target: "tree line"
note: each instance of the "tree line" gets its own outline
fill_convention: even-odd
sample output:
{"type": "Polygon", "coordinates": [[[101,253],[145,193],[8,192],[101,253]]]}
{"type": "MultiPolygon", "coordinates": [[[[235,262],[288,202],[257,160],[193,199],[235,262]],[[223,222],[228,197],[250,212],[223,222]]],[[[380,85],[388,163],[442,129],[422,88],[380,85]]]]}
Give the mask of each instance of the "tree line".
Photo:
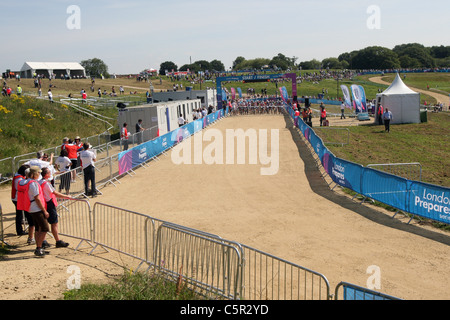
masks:
{"type": "MultiPolygon", "coordinates": [[[[277,70],[312,70],[324,68],[335,69],[398,69],[402,68],[409,69],[438,68],[450,67],[450,46],[435,46],[427,47],[418,43],[410,43],[395,46],[393,49],[379,46],[370,46],[363,49],[343,53],[336,57],[330,57],[320,61],[316,59],[297,63],[298,57],[288,57],[281,53],[271,59],[265,58],[246,59],[240,55],[233,61],[231,71],[246,70],[262,70],[266,69],[277,70]]],[[[209,63],[203,60],[201,60],[189,65],[185,65],[178,69],[177,65],[171,61],[167,61],[161,64],[160,74],[165,75],[165,70],[186,71],[188,69],[195,72],[202,71],[218,72],[225,71],[223,63],[219,60],[215,60],[209,63]]]]}
{"type": "MultiPolygon", "coordinates": [[[[418,43],[409,43],[395,46],[393,49],[379,46],[370,46],[363,49],[343,53],[336,57],[330,57],[320,61],[316,59],[297,63],[298,57],[288,57],[281,53],[271,58],[263,58],[247,59],[240,55],[233,61],[231,71],[248,70],[274,70],[279,71],[296,70],[303,69],[301,70],[332,69],[350,69],[354,70],[365,69],[398,69],[402,68],[407,69],[442,68],[450,67],[450,46],[435,46],[427,47],[418,43]]],[[[166,61],[160,64],[159,74],[166,75],[166,71],[190,71],[195,73],[208,71],[212,73],[226,71],[223,63],[216,59],[211,61],[200,60],[178,67],[173,61],[166,61]]],[[[81,64],[85,69],[88,75],[100,77],[101,75],[109,78],[108,67],[101,59],[95,58],[82,61],[81,64]]]]}

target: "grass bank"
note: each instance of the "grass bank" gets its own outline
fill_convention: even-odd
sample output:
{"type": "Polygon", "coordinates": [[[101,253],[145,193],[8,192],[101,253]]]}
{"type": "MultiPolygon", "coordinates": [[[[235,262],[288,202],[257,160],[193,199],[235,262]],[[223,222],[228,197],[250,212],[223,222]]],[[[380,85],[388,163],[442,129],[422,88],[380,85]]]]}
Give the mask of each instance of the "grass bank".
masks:
{"type": "Polygon", "coordinates": [[[204,300],[204,297],[188,289],[185,283],[180,279],[176,282],[169,281],[161,276],[151,273],[139,273],[133,274],[126,272],[123,276],[106,284],[84,284],[78,289],[71,290],[64,293],[64,300],[204,300]]]}

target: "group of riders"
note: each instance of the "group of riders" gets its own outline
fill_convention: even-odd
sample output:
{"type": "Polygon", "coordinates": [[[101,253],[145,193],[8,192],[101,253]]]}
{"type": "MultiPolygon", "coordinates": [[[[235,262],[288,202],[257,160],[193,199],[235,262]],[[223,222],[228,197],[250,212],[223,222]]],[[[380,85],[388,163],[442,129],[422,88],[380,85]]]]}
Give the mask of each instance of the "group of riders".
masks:
{"type": "Polygon", "coordinates": [[[285,106],[285,102],[280,99],[237,99],[239,100],[234,100],[228,103],[229,111],[230,115],[236,115],[275,114],[281,114],[285,106]]]}

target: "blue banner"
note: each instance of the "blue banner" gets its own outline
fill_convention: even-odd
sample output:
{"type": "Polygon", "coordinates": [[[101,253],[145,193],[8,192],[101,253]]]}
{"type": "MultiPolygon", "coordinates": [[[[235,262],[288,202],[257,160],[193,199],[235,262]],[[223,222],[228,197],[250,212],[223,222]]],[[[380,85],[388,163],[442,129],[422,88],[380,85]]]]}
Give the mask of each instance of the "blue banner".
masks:
{"type": "Polygon", "coordinates": [[[291,106],[285,103],[285,109],[294,120],[295,126],[299,128],[305,138],[311,145],[315,152],[318,156],[325,170],[334,182],[339,185],[350,189],[360,194],[406,212],[443,223],[450,224],[450,188],[443,187],[410,180],[381,171],[370,168],[335,157],[325,146],[320,138],[316,134],[312,128],[307,125],[300,117],[296,116],[294,111],[291,106]]]}
{"type": "Polygon", "coordinates": [[[408,212],[412,214],[416,214],[430,219],[448,224],[450,224],[450,189],[420,182],[410,181],[409,191],[410,190],[408,212]]]}
{"type": "Polygon", "coordinates": [[[237,88],[238,94],[239,94],[239,98],[242,99],[242,89],[241,88],[237,88]]]}
{"type": "Polygon", "coordinates": [[[370,168],[364,168],[361,185],[362,185],[362,194],[373,199],[389,205],[403,211],[407,211],[408,184],[408,180],[404,178],[370,168]]]}
{"type": "Polygon", "coordinates": [[[181,142],[188,137],[197,132],[200,131],[227,114],[228,114],[228,106],[226,109],[222,109],[208,115],[201,119],[193,121],[164,135],[120,153],[118,154],[119,168],[119,174],[126,172],[152,158],[159,155],[168,149],[181,142]]]}

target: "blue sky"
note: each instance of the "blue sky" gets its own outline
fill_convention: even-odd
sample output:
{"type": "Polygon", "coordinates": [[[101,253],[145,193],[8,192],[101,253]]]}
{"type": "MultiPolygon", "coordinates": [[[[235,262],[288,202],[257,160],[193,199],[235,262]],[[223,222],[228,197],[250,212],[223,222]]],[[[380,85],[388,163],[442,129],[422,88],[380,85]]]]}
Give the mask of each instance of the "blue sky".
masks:
{"type": "Polygon", "coordinates": [[[150,67],[158,69],[163,61],[173,61],[179,67],[192,61],[219,59],[228,69],[239,55],[247,59],[260,58],[271,58],[280,53],[290,57],[298,57],[297,62],[338,56],[339,54],[375,45],[391,48],[399,44],[417,42],[426,46],[449,45],[450,20],[448,14],[450,7],[448,0],[418,1],[390,0],[353,1],[309,0],[258,0],[224,1],[208,0],[183,1],[177,0],[151,1],[135,0],[126,1],[110,0],[70,1],[62,0],[32,1],[24,0],[10,1],[0,0],[1,15],[3,29],[0,56],[0,72],[8,69],[19,70],[25,61],[64,62],[80,61],[96,57],[102,59],[108,65],[110,73],[124,74],[135,73],[150,67]],[[66,10],[71,4],[80,8],[80,29],[69,29],[66,22],[74,16],[66,10]],[[368,21],[374,23],[379,22],[379,28],[371,29],[366,25],[368,21]],[[374,4],[379,10],[379,15],[367,9],[374,4]]]}

